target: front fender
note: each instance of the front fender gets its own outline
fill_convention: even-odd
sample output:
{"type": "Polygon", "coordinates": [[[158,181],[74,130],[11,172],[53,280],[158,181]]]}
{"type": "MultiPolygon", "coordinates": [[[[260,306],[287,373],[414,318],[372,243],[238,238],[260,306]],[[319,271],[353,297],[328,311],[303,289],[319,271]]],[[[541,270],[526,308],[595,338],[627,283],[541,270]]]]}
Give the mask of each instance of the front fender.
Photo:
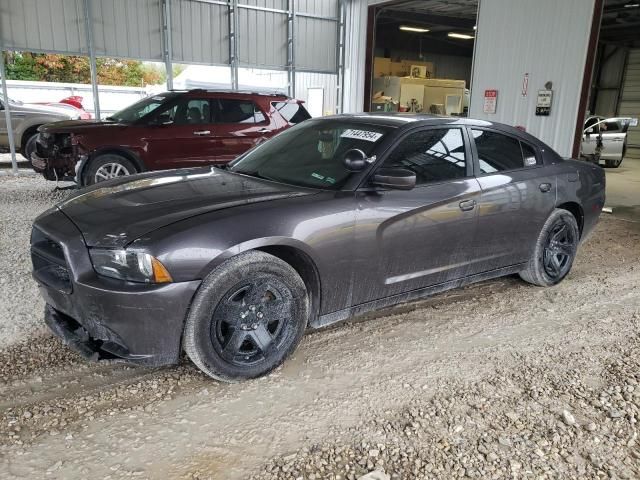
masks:
{"type": "Polygon", "coordinates": [[[280,247],[284,246],[294,248],[303,252],[317,265],[314,251],[306,244],[296,239],[282,236],[272,236],[245,241],[226,249],[222,251],[207,264],[201,271],[197,278],[203,279],[219,265],[230,258],[245,252],[266,247],[280,247]]]}

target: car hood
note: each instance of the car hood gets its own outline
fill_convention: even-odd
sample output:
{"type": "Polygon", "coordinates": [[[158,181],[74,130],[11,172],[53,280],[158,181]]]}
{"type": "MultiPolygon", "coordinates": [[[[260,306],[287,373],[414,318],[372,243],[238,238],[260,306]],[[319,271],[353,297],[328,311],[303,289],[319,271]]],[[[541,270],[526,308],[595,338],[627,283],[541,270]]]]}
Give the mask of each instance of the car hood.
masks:
{"type": "Polygon", "coordinates": [[[101,183],[80,191],[57,206],[80,230],[88,247],[122,248],[138,238],[157,229],[196,215],[237,206],[289,197],[313,194],[316,190],[304,189],[231,173],[212,167],[148,173],[101,183]]]}
{"type": "Polygon", "coordinates": [[[39,129],[40,132],[57,134],[58,133],[81,133],[87,130],[93,130],[97,128],[113,128],[126,126],[126,124],[108,121],[97,120],[73,120],[63,121],[42,125],[39,129]]]}
{"type": "Polygon", "coordinates": [[[10,109],[12,113],[55,117],[56,119],[65,120],[79,118],[79,114],[75,114],[63,108],[45,105],[27,104],[14,104],[10,104],[10,109]]]}

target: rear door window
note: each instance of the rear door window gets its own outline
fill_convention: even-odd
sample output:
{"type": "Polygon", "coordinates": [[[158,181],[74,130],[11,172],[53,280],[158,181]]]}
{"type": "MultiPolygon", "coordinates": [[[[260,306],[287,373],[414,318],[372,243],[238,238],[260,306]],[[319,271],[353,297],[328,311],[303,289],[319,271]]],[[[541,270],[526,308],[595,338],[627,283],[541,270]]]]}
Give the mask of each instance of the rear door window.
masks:
{"type": "Polygon", "coordinates": [[[538,161],[533,147],[513,137],[492,131],[472,129],[471,131],[474,139],[481,173],[487,174],[536,166],[538,161]]]}
{"type": "Polygon", "coordinates": [[[296,102],[272,102],[272,105],[288,123],[292,124],[296,124],[311,118],[310,114],[306,110],[303,105],[296,102]]]}
{"type": "Polygon", "coordinates": [[[247,100],[225,99],[217,99],[212,101],[215,105],[214,114],[214,119],[215,123],[231,123],[254,124],[260,124],[268,122],[264,114],[253,101],[247,100]]]}

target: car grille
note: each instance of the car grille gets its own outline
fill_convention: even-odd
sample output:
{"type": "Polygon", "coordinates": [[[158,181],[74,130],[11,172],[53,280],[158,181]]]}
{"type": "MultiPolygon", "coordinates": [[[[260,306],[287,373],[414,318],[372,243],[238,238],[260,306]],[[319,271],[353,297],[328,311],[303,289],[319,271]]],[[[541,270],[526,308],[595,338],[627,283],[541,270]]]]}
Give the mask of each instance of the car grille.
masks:
{"type": "Polygon", "coordinates": [[[37,228],[33,228],[31,238],[31,255],[34,277],[39,281],[55,289],[65,293],[71,293],[72,287],[67,263],[61,245],[50,238],[37,228]]]}

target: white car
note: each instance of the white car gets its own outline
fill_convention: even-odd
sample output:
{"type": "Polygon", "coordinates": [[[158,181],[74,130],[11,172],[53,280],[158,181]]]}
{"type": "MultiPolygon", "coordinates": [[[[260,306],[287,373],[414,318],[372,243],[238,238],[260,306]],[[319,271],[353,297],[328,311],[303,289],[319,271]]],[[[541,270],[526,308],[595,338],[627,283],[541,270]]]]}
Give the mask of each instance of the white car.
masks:
{"type": "Polygon", "coordinates": [[[581,157],[598,164],[603,163],[608,167],[619,167],[626,153],[627,141],[627,131],[629,127],[633,122],[637,122],[637,119],[622,117],[616,117],[608,118],[597,116],[591,116],[586,119],[583,132],[581,148],[581,157]]]}

